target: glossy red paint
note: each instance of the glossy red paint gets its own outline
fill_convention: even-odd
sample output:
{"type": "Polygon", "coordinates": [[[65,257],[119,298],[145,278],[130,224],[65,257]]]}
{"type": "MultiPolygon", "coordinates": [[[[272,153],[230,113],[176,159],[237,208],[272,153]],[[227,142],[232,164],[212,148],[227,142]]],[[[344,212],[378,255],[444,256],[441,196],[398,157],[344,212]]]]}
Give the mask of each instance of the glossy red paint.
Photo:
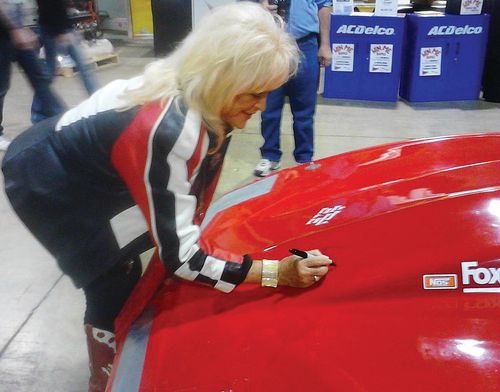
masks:
{"type": "MultiPolygon", "coordinates": [[[[263,180],[272,185],[269,192],[239,203],[216,214],[204,228],[203,239],[208,246],[221,247],[257,258],[283,258],[290,248],[319,249],[338,263],[320,283],[309,289],[279,288],[275,289],[243,284],[227,295],[192,283],[174,282],[164,285],[148,300],[157,286],[159,262],[156,258],[118,322],[118,344],[119,352],[108,391],[116,391],[125,371],[120,369],[130,354],[124,347],[134,332],[146,326],[149,331],[144,361],[132,362],[141,375],[135,390],[146,391],[260,392],[321,391],[386,391],[473,391],[500,391],[500,133],[409,141],[355,151],[283,171],[263,180]],[[129,330],[129,323],[144,306],[148,311],[129,330]]],[[[236,191],[243,195],[261,186],[257,182],[236,191]]]]}

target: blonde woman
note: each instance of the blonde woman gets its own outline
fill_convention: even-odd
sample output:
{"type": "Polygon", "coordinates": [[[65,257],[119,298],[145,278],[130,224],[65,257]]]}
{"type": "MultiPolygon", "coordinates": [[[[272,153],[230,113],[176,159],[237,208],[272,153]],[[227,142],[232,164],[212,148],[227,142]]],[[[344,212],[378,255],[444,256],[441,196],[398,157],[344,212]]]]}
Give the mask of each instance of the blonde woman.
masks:
{"type": "MultiPolygon", "coordinates": [[[[110,366],[114,353],[112,347],[106,348],[96,340],[113,341],[113,322],[140,275],[140,267],[123,261],[123,247],[132,237],[120,232],[120,220],[126,215],[139,217],[137,226],[127,228],[140,230],[144,223],[168,273],[184,279],[210,285],[227,293],[242,282],[261,282],[263,263],[244,255],[232,255],[222,249],[207,250],[198,242],[200,217],[210,201],[217,181],[228,140],[226,133],[233,128],[243,128],[252,115],[264,109],[267,94],[288,80],[297,71],[299,56],[295,42],[283,29],[282,23],[258,4],[241,2],[214,9],[171,55],[148,66],[144,75],[128,80],[116,80],[96,92],[88,99],[59,117],[46,120],[33,127],[13,141],[3,161],[6,191],[13,207],[25,224],[58,261],[60,267],[86,295],[87,307],[84,321],[88,339],[91,366],[90,391],[104,391],[107,379],[105,368],[110,366]]],[[[294,255],[277,262],[279,284],[297,287],[309,287],[325,275],[332,260],[316,252],[317,256],[304,259],[294,255]]]]}

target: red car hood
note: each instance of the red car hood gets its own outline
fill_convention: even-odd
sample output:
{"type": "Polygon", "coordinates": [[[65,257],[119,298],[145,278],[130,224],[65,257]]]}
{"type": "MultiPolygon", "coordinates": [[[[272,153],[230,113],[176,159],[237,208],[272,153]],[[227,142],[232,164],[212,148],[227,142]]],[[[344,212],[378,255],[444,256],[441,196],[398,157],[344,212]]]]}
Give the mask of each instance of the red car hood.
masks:
{"type": "Polygon", "coordinates": [[[204,220],[202,238],[205,244],[258,258],[283,258],[290,248],[319,249],[338,263],[322,281],[311,289],[265,288],[244,283],[228,295],[193,283],[170,282],[157,288],[163,267],[156,256],[117,322],[118,353],[107,391],[261,391],[343,391],[465,391],[500,391],[500,134],[490,134],[429,139],[391,144],[343,154],[283,171],[227,194],[211,206],[204,220]]]}

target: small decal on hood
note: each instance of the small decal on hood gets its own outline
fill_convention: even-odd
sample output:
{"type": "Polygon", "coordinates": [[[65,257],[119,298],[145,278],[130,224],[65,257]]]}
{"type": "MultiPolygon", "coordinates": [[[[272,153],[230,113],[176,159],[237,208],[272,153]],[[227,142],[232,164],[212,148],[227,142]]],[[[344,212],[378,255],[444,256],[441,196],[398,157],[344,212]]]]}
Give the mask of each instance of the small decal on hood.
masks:
{"type": "Polygon", "coordinates": [[[423,285],[424,289],[457,289],[457,274],[436,274],[434,275],[423,275],[423,285]]]}
{"type": "Polygon", "coordinates": [[[306,224],[307,225],[313,224],[317,226],[329,223],[330,220],[335,216],[341,212],[345,207],[344,205],[336,205],[338,206],[331,207],[327,207],[323,208],[312,217],[306,224]]]}

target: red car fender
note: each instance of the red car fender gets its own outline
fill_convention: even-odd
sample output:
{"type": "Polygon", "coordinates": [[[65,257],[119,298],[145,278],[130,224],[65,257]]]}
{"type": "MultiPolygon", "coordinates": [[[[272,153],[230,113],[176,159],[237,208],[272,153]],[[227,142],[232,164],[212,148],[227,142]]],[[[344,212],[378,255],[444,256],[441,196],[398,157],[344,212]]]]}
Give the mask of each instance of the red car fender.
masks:
{"type": "Polygon", "coordinates": [[[258,285],[241,284],[230,295],[192,283],[173,281],[161,284],[162,263],[155,257],[117,322],[118,353],[107,391],[261,391],[443,391],[500,391],[500,295],[500,133],[417,140],[363,149],[288,169],[229,193],[210,206],[204,221],[202,238],[207,247],[221,248],[258,258],[284,258],[290,248],[319,249],[337,262],[326,277],[310,289],[263,288],[258,285]]]}

